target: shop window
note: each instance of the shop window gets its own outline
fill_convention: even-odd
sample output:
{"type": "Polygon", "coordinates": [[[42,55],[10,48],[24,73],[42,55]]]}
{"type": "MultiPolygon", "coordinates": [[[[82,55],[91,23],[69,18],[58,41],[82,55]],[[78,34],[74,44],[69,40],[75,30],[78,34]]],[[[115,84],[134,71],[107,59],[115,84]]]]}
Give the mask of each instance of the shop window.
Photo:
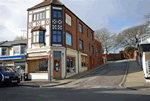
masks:
{"type": "Polygon", "coordinates": [[[66,63],[67,67],[67,72],[75,72],[75,58],[73,57],[68,57],[67,60],[67,65],[66,63]]]}
{"type": "Polygon", "coordinates": [[[81,56],[81,65],[82,67],[86,67],[86,57],[85,56],[81,56]]]}
{"type": "Polygon", "coordinates": [[[54,58],[60,58],[61,57],[61,53],[59,52],[54,52],[54,58]]]}
{"type": "Polygon", "coordinates": [[[66,34],[66,44],[70,46],[72,46],[72,35],[71,35],[67,33],[66,34]]]}
{"type": "Polygon", "coordinates": [[[32,73],[47,73],[48,71],[48,60],[44,59],[46,60],[39,60],[31,61],[29,62],[29,66],[30,70],[29,68],[31,74],[32,73]]]}
{"type": "Polygon", "coordinates": [[[39,62],[39,72],[47,72],[48,70],[48,61],[46,60],[42,60],[40,61],[39,62]]]}

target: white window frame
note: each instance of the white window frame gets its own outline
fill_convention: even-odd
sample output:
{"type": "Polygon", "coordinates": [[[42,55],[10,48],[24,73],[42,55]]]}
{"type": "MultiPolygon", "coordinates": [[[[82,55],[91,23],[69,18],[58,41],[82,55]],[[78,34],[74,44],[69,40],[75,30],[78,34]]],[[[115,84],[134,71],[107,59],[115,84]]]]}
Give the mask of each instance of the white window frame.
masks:
{"type": "Polygon", "coordinates": [[[71,15],[70,17],[67,13],[66,15],[66,23],[71,26],[72,24],[72,20],[71,15]]]}
{"type": "Polygon", "coordinates": [[[17,46],[13,46],[13,55],[20,55],[20,45],[17,45],[17,46]],[[16,47],[19,47],[19,53],[15,54],[14,52],[14,48],[16,47]]]}

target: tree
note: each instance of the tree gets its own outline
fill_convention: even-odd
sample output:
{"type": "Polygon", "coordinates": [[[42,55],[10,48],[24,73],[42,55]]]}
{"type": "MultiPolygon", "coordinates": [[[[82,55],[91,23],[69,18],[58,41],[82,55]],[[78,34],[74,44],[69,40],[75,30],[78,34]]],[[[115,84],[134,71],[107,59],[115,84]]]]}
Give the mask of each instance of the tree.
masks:
{"type": "Polygon", "coordinates": [[[101,28],[100,30],[95,31],[94,35],[96,36],[94,36],[97,41],[101,42],[103,48],[106,54],[108,54],[108,53],[113,47],[115,43],[116,34],[112,34],[108,31],[109,30],[105,28],[101,28]]]}
{"type": "Polygon", "coordinates": [[[150,35],[147,30],[148,24],[143,24],[133,27],[128,28],[124,30],[120,33],[117,35],[117,40],[116,40],[118,48],[119,47],[134,47],[135,48],[137,43],[139,43],[141,41],[142,37],[150,35]]]}
{"type": "Polygon", "coordinates": [[[19,40],[28,39],[26,37],[22,36],[16,36],[14,40],[19,40]]]}
{"type": "Polygon", "coordinates": [[[135,48],[133,47],[126,47],[124,50],[124,52],[130,54],[130,53],[134,53],[135,48]]]}

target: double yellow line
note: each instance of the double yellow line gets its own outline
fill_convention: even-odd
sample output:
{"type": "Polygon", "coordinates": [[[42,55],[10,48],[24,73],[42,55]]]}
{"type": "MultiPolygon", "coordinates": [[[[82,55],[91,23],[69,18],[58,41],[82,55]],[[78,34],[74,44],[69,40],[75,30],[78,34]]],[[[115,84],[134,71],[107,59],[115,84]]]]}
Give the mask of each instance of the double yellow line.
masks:
{"type": "Polygon", "coordinates": [[[127,76],[127,75],[130,62],[130,59],[128,59],[128,63],[126,69],[126,71],[124,75],[123,79],[119,85],[119,87],[124,88],[127,88],[125,87],[124,87],[123,82],[124,84],[127,76]]]}

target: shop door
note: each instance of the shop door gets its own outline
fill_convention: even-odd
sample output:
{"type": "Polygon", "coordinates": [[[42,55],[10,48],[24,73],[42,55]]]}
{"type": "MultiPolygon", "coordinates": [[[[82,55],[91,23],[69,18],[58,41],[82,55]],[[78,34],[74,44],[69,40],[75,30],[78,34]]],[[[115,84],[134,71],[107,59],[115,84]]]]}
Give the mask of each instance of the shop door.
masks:
{"type": "Polygon", "coordinates": [[[54,78],[61,78],[61,59],[54,59],[54,65],[53,72],[54,78]]]}

